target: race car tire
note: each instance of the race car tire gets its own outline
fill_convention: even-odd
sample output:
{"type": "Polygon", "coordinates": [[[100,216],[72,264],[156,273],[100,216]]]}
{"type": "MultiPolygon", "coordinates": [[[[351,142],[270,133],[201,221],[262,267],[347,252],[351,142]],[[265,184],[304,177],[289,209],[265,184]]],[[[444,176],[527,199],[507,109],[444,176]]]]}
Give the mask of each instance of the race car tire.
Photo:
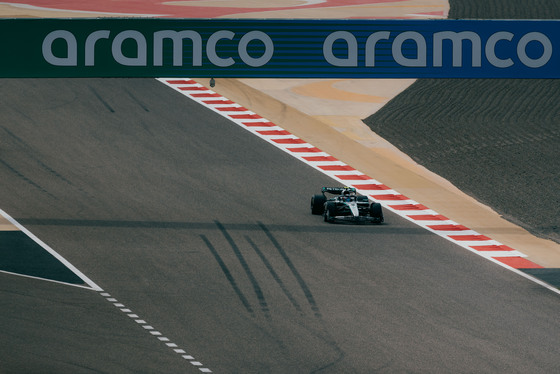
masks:
{"type": "Polygon", "coordinates": [[[333,203],[328,202],[326,205],[324,213],[323,212],[324,221],[330,223],[334,222],[335,219],[334,218],[336,215],[336,205],[333,203]]]}
{"type": "Polygon", "coordinates": [[[316,215],[320,215],[324,213],[324,206],[326,201],[326,197],[324,195],[320,194],[318,195],[314,195],[311,199],[311,210],[312,214],[316,215]]]}
{"type": "Polygon", "coordinates": [[[377,203],[372,203],[370,206],[370,216],[374,218],[375,218],[375,223],[382,223],[384,220],[384,218],[381,204],[377,203]]]}

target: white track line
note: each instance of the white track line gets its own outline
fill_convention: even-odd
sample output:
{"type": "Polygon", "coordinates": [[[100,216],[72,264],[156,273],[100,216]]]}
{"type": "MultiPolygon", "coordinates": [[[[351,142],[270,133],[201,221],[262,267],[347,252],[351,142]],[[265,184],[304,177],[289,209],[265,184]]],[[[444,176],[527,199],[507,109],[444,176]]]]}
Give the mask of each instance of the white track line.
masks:
{"type": "Polygon", "coordinates": [[[106,292],[101,291],[99,294],[139,325],[146,331],[160,342],[194,366],[198,368],[198,370],[204,373],[213,373],[210,369],[204,366],[201,362],[196,360],[192,355],[188,354],[185,350],[181,348],[143,319],[142,319],[130,309],[106,292]]]}
{"type": "Polygon", "coordinates": [[[78,287],[91,289],[95,291],[102,291],[101,287],[96,284],[75,267],[63,257],[42,241],[4,211],[0,209],[0,214],[12,224],[25,234],[41,247],[53,256],[87,284],[90,287],[52,280],[45,278],[35,277],[17,273],[13,273],[2,271],[1,272],[22,276],[35,279],[39,279],[51,282],[63,284],[78,287]]]}
{"type": "Polygon", "coordinates": [[[51,282],[66,285],[88,289],[96,291],[115,307],[125,313],[145,330],[162,342],[175,353],[180,354],[182,358],[198,368],[202,373],[213,373],[210,369],[204,366],[192,356],[188,354],[185,350],[180,348],[152,326],[148,324],[145,320],[141,319],[123,304],[106,292],[69,262],[49,246],[39,239],[22,225],[1,209],[0,214],[8,221],[54,257],[86,283],[89,287],[33,276],[5,271],[0,270],[1,273],[20,276],[28,278],[51,282]]]}

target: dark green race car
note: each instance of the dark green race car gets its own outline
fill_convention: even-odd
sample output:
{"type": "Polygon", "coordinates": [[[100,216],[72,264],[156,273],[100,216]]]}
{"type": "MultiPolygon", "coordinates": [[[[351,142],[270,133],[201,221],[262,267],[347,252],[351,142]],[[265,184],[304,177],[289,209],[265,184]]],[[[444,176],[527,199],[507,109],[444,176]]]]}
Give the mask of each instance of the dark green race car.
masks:
{"type": "Polygon", "coordinates": [[[323,187],[321,193],[313,196],[311,199],[311,212],[315,215],[323,215],[325,222],[333,223],[336,222],[356,222],[380,224],[384,221],[383,211],[381,205],[375,202],[370,202],[367,196],[358,195],[355,188],[351,187],[323,187]],[[326,192],[336,196],[328,198],[326,192]]]}

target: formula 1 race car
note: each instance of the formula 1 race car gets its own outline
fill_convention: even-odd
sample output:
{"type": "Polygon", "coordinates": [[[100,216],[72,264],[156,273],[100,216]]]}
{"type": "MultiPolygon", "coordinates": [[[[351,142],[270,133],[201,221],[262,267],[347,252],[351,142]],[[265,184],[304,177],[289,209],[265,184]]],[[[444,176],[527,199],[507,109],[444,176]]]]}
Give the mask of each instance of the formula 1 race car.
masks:
{"type": "Polygon", "coordinates": [[[375,202],[370,203],[367,196],[357,195],[355,188],[349,187],[322,187],[322,194],[314,195],[311,199],[311,212],[315,215],[323,215],[324,221],[332,223],[338,221],[372,223],[381,224],[384,220],[381,204],[375,202]],[[331,198],[327,198],[326,193],[337,195],[331,198]]]}

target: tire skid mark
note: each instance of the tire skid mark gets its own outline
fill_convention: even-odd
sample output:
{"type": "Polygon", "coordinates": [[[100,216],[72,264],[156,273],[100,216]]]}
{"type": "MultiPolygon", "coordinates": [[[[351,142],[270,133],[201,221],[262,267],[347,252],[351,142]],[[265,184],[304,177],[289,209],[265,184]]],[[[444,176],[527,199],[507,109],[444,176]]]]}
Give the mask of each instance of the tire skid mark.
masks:
{"type": "Polygon", "coordinates": [[[125,91],[135,103],[139,105],[145,112],[150,112],[149,108],[139,99],[131,92],[127,89],[125,87],[125,91]]]}
{"type": "Polygon", "coordinates": [[[279,286],[283,292],[290,302],[299,313],[303,312],[302,311],[301,307],[294,297],[288,289],[272,265],[268,260],[264,254],[253,241],[249,236],[245,236],[246,240],[261,260],[275,281],[279,286]]]}
{"type": "MultiPolygon", "coordinates": [[[[213,222],[229,245],[250,283],[264,317],[269,320],[271,319],[271,310],[264,293],[263,289],[260,285],[246,258],[247,254],[243,254],[240,247],[229,233],[224,225],[217,220],[213,222]]],[[[259,222],[258,224],[259,232],[264,232],[268,241],[270,241],[282,260],[287,266],[289,270],[288,276],[292,276],[301,289],[315,317],[321,318],[322,316],[310,290],[303,278],[289,257],[284,249],[266,226],[259,222]]],[[[293,292],[289,289],[279,273],[274,267],[271,262],[255,242],[249,235],[244,235],[245,240],[259,259],[274,281],[300,316],[304,316],[304,311],[293,292]]],[[[211,242],[206,235],[199,235],[217,262],[229,283],[242,304],[252,317],[256,317],[255,310],[248,298],[242,290],[228,266],[216,248],[211,242]]]]}
{"type": "Polygon", "coordinates": [[[224,227],[219,221],[215,221],[217,226],[224,237],[229,244],[238,260],[245,272],[251,284],[259,302],[261,309],[265,315],[265,317],[270,318],[270,310],[260,286],[239,248],[231,236],[224,227]]]}
{"type": "Polygon", "coordinates": [[[69,180],[60,174],[55,170],[46,164],[42,161],[36,157],[35,161],[37,162],[39,166],[45,170],[51,175],[67,184],[73,187],[73,183],[69,180]]]}
{"type": "MultiPolygon", "coordinates": [[[[3,131],[4,131],[22,147],[26,152],[32,156],[34,161],[43,169],[49,174],[62,181],[68,185],[74,187],[74,184],[68,179],[59,173],[44,162],[42,160],[40,155],[37,155],[37,152],[22,139],[5,127],[1,127],[3,131]]],[[[81,192],[86,192],[81,188],[77,188],[81,192]]],[[[16,171],[14,167],[10,168],[11,171],[16,171]]],[[[15,173],[21,176],[22,174],[18,172],[15,173]]],[[[3,163],[7,166],[7,163],[3,163]]]]}
{"type": "MultiPolygon", "coordinates": [[[[8,134],[13,139],[24,147],[29,148],[29,147],[25,141],[16,135],[8,129],[6,127],[2,126],[2,130],[8,134]]],[[[30,119],[31,120],[30,118],[26,116],[26,118],[30,119]]]]}
{"type": "Polygon", "coordinates": [[[289,257],[284,249],[272,234],[268,228],[262,223],[258,221],[258,224],[276,249],[292,273],[302,290],[316,317],[321,318],[322,316],[320,312],[316,302],[309,288],[301,275],[289,257]]]}
{"type": "Polygon", "coordinates": [[[52,198],[56,200],[59,200],[56,196],[52,194],[40,185],[35,182],[20,172],[14,167],[5,161],[1,159],[0,160],[0,164],[4,165],[4,166],[22,180],[46,194],[52,198]]]}
{"type": "Polygon", "coordinates": [[[115,113],[115,110],[104,100],[94,88],[90,86],[89,88],[96,97],[106,108],[108,110],[112,113],[115,113]]]}
{"type": "Polygon", "coordinates": [[[255,316],[253,309],[251,305],[237,284],[231,272],[215,248],[208,239],[205,235],[200,235],[201,239],[203,240],[218,263],[222,271],[236,294],[247,311],[253,316],[255,316]]]}

